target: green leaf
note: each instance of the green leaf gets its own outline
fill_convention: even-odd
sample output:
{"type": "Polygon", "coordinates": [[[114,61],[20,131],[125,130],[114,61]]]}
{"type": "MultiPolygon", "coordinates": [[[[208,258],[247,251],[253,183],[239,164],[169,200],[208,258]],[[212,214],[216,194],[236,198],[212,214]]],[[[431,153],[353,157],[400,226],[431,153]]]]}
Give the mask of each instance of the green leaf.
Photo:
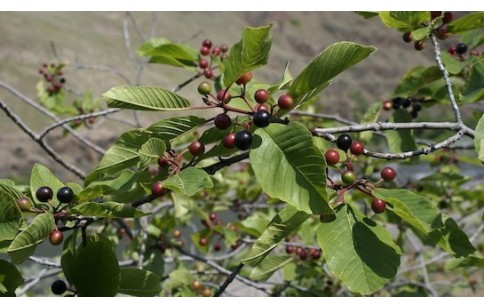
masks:
{"type": "Polygon", "coordinates": [[[375,11],[355,11],[355,13],[361,16],[365,19],[369,19],[375,17],[379,15],[379,13],[375,11]]]}
{"type": "Polygon", "coordinates": [[[296,106],[304,103],[316,95],[330,83],[331,79],[350,67],[356,64],[370,55],[376,50],[374,47],[365,46],[349,42],[339,42],[331,45],[324,50],[317,56],[313,60],[293,81],[291,86],[288,92],[293,98],[296,106]]]}
{"type": "Polygon", "coordinates": [[[256,129],[254,138],[260,137],[261,141],[260,145],[253,147],[250,152],[250,161],[255,174],[265,192],[273,198],[277,198],[294,206],[299,210],[309,213],[334,213],[327,201],[325,164],[325,159],[314,144],[310,133],[305,126],[297,122],[292,122],[288,125],[273,124],[264,129],[256,129]],[[269,156],[272,163],[266,163],[269,156]]]}
{"type": "Polygon", "coordinates": [[[183,117],[175,117],[161,120],[153,124],[146,129],[146,131],[153,132],[155,137],[159,138],[166,141],[170,141],[183,135],[197,127],[205,123],[205,119],[199,117],[193,116],[185,116],[183,117]]]}
{"type": "Polygon", "coordinates": [[[479,120],[475,129],[474,146],[479,159],[483,162],[484,162],[484,112],[481,116],[480,120],[479,120]]]}
{"type": "Polygon", "coordinates": [[[12,240],[16,237],[18,230],[20,226],[20,221],[22,217],[21,212],[17,206],[15,200],[9,193],[5,191],[4,184],[0,188],[0,242],[7,240],[12,240]]]}
{"type": "Polygon", "coordinates": [[[260,237],[258,238],[242,261],[247,265],[254,267],[264,260],[264,259],[277,244],[301,225],[304,221],[310,217],[310,215],[302,211],[298,211],[295,207],[288,205],[283,209],[274,217],[260,237]]]}
{"type": "Polygon", "coordinates": [[[451,22],[447,27],[447,31],[452,34],[456,34],[475,29],[484,28],[484,12],[475,12],[466,15],[462,17],[451,22]]]}
{"type": "Polygon", "coordinates": [[[192,196],[197,193],[207,188],[212,188],[213,184],[211,178],[206,172],[201,169],[193,167],[188,168],[183,170],[179,173],[172,176],[163,182],[163,185],[167,188],[188,196],[192,196]]]}
{"type": "Polygon", "coordinates": [[[164,154],[166,150],[166,146],[164,141],[160,139],[156,138],[151,138],[142,145],[138,152],[140,159],[140,164],[139,169],[144,169],[148,167],[152,160],[157,159],[159,156],[164,154]]]}
{"type": "Polygon", "coordinates": [[[16,187],[14,183],[14,182],[9,183],[2,181],[0,181],[0,191],[2,191],[9,195],[9,196],[15,200],[20,197],[24,196],[16,187]]]}
{"type": "Polygon", "coordinates": [[[44,239],[48,237],[50,233],[55,227],[54,217],[52,213],[44,213],[36,216],[30,225],[20,233],[17,236],[10,245],[7,251],[13,263],[18,264],[23,262],[34,253],[36,246],[41,243],[44,239]]]}
{"type": "MultiPolygon", "coordinates": [[[[388,145],[391,153],[396,153],[416,150],[417,147],[411,130],[388,130],[384,132],[386,133],[388,145]]],[[[406,110],[395,110],[388,122],[403,123],[411,122],[411,118],[409,114],[406,110]]]]}
{"type": "Polygon", "coordinates": [[[187,45],[174,43],[164,38],[153,38],[143,44],[136,52],[141,56],[150,56],[149,63],[158,63],[181,67],[197,67],[198,51],[187,45]]]}
{"type": "Polygon", "coordinates": [[[264,281],[270,278],[274,273],[274,272],[283,267],[287,264],[294,260],[293,256],[270,256],[266,258],[254,268],[252,270],[250,273],[249,278],[253,280],[259,281],[264,280],[264,281]]]}
{"type": "Polygon", "coordinates": [[[418,41],[424,39],[430,34],[430,30],[429,27],[422,27],[424,28],[419,28],[415,30],[412,31],[412,38],[414,41],[418,41]]]}
{"type": "MultiPolygon", "coordinates": [[[[375,102],[369,107],[363,116],[361,123],[362,124],[376,123],[379,117],[382,108],[381,107],[381,102],[375,102]]],[[[373,136],[374,133],[370,131],[367,131],[360,133],[359,138],[364,144],[370,143],[369,142],[373,136]]]]}
{"type": "Polygon", "coordinates": [[[117,292],[134,296],[155,296],[161,292],[161,288],[160,277],[152,272],[135,268],[124,268],[120,270],[120,277],[119,290],[117,292]]]}
{"type": "Polygon", "coordinates": [[[415,95],[419,89],[423,87],[427,84],[433,82],[442,78],[441,72],[437,66],[426,67],[418,66],[413,68],[406,72],[401,81],[394,92],[393,97],[406,97],[415,95]]]}
{"type": "Polygon", "coordinates": [[[170,277],[169,282],[170,280],[170,284],[173,288],[185,285],[191,285],[194,279],[193,275],[185,268],[183,267],[179,267],[179,268],[171,272],[169,276],[170,277]]]}
{"type": "Polygon", "coordinates": [[[156,48],[165,44],[168,44],[172,42],[168,39],[163,37],[156,37],[150,39],[142,44],[136,51],[140,56],[145,56],[150,55],[150,52],[156,48]]]}
{"type": "Polygon", "coordinates": [[[447,261],[445,268],[448,271],[454,270],[454,269],[462,267],[465,268],[473,267],[484,268],[484,257],[481,255],[472,255],[465,257],[453,258],[447,261]]]}
{"type": "Polygon", "coordinates": [[[271,26],[257,27],[259,28],[247,27],[243,31],[241,40],[231,48],[229,55],[222,68],[223,74],[223,82],[227,87],[236,81],[239,77],[248,72],[256,69],[266,64],[269,56],[272,40],[271,42],[270,30],[271,26]]]}
{"type": "Polygon", "coordinates": [[[443,227],[442,218],[441,214],[438,208],[429,201],[424,198],[405,189],[385,189],[377,188],[372,191],[372,195],[392,205],[386,208],[401,218],[407,223],[424,234],[428,234],[432,231],[443,227]]]}
{"type": "Polygon", "coordinates": [[[430,19],[430,15],[428,11],[417,12],[415,11],[386,11],[382,12],[379,12],[380,19],[385,25],[391,28],[397,29],[399,31],[404,32],[411,31],[417,28],[421,27],[424,22],[428,22],[430,19]]]}
{"type": "Polygon", "coordinates": [[[437,230],[435,230],[430,233],[430,237],[436,240],[443,249],[448,252],[452,254],[456,257],[460,257],[467,256],[472,253],[476,251],[475,247],[472,245],[464,231],[458,226],[454,219],[453,219],[444,215],[443,219],[444,227],[437,230]]]}
{"type": "Polygon", "coordinates": [[[278,83],[269,87],[267,90],[270,94],[272,94],[279,90],[282,90],[287,88],[290,84],[293,79],[293,78],[290,73],[289,68],[289,62],[286,62],[286,64],[283,75],[278,83]]]}
{"type": "Polygon", "coordinates": [[[149,111],[160,111],[173,110],[188,109],[191,105],[188,100],[168,90],[159,87],[141,86],[119,86],[111,89],[103,95],[109,107],[149,111]]]}
{"type": "Polygon", "coordinates": [[[484,78],[484,59],[481,59],[473,65],[471,70],[470,75],[462,91],[459,96],[460,96],[460,101],[466,103],[471,103],[479,101],[484,99],[484,88],[483,84],[484,78]]]}
{"type": "Polygon", "coordinates": [[[12,264],[4,260],[0,260],[0,287],[4,286],[4,290],[0,289],[0,296],[3,296],[9,293],[14,293],[17,288],[22,284],[23,284],[24,280],[21,275],[17,268],[12,264]]]}
{"type": "Polygon", "coordinates": [[[395,277],[400,261],[401,252],[399,247],[394,243],[389,232],[378,224],[364,216],[357,207],[347,205],[337,212],[335,220],[328,222],[323,222],[317,230],[317,240],[322,250],[329,269],[334,275],[343,281],[350,291],[364,295],[368,295],[380,289],[390,280],[395,277]]]}
{"type": "Polygon", "coordinates": [[[88,239],[86,246],[81,245],[74,256],[71,273],[71,282],[82,297],[103,297],[114,296],[118,291],[118,287],[120,280],[120,270],[117,259],[112,247],[112,243],[107,239],[102,237],[96,238],[93,236],[88,239]]]}
{"type": "Polygon", "coordinates": [[[36,196],[36,191],[42,186],[47,186],[51,188],[53,192],[53,196],[52,203],[57,205],[59,202],[56,196],[57,191],[65,185],[58,179],[53,174],[48,168],[36,162],[32,170],[30,181],[30,188],[32,197],[36,203],[41,203],[36,196]]]}
{"type": "Polygon", "coordinates": [[[75,214],[103,218],[139,218],[147,215],[150,213],[145,213],[135,208],[120,203],[112,202],[97,203],[93,202],[88,202],[86,203],[82,203],[70,208],[70,211],[75,214]]]}

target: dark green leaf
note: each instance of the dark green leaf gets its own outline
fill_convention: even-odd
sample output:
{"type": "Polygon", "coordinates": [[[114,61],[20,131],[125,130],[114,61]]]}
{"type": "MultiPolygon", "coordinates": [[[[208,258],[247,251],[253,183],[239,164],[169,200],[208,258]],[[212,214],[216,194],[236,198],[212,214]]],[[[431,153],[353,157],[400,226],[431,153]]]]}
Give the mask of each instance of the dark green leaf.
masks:
{"type": "Polygon", "coordinates": [[[119,86],[111,89],[107,92],[103,94],[103,96],[107,102],[109,107],[116,108],[130,109],[150,111],[181,110],[189,108],[191,104],[188,100],[170,91],[159,87],[141,86],[119,86]]]}
{"type": "Polygon", "coordinates": [[[256,28],[250,27],[245,28],[242,34],[242,39],[231,48],[229,55],[222,68],[223,74],[223,81],[226,87],[235,82],[239,77],[248,72],[256,69],[266,64],[268,59],[271,46],[270,25],[256,28]]]}
{"type": "Polygon", "coordinates": [[[329,269],[334,275],[343,281],[350,291],[364,295],[368,295],[382,288],[387,282],[395,277],[400,261],[401,250],[393,241],[390,234],[387,230],[363,215],[358,208],[347,205],[337,212],[335,221],[323,222],[317,230],[317,240],[322,250],[329,269]]]}
{"type": "Polygon", "coordinates": [[[110,202],[99,203],[91,202],[86,203],[82,203],[75,206],[70,209],[72,213],[81,215],[85,216],[89,216],[103,218],[137,218],[142,217],[150,213],[145,213],[135,208],[120,203],[110,202]]]}
{"type": "Polygon", "coordinates": [[[7,192],[6,193],[3,183],[0,189],[0,242],[7,240],[12,240],[16,237],[18,230],[20,226],[20,222],[22,215],[18,207],[17,207],[15,199],[7,192]]]}
{"type": "Polygon", "coordinates": [[[475,12],[466,15],[462,17],[451,22],[447,27],[447,31],[452,34],[455,34],[475,29],[484,28],[484,12],[475,12]]]}
{"type": "Polygon", "coordinates": [[[0,296],[4,296],[9,293],[14,293],[17,288],[24,282],[24,280],[21,275],[17,268],[12,264],[4,260],[0,260],[0,287],[3,286],[4,290],[0,289],[0,296]]]}
{"type": "Polygon", "coordinates": [[[457,224],[454,219],[453,219],[444,215],[443,219],[444,227],[437,230],[435,230],[430,233],[430,237],[436,240],[440,246],[446,251],[452,254],[456,257],[460,257],[467,256],[472,253],[476,250],[465,233],[457,224]]]}
{"type": "Polygon", "coordinates": [[[242,261],[246,264],[253,267],[257,266],[269,254],[272,249],[276,247],[278,243],[291,233],[305,221],[310,215],[302,211],[298,211],[295,207],[288,205],[275,216],[262,234],[254,244],[242,261]]]}
{"type": "Polygon", "coordinates": [[[464,88],[460,94],[460,101],[466,103],[471,103],[479,101],[484,99],[484,59],[480,60],[473,65],[471,70],[470,75],[466,83],[464,88]]]}
{"type": "Polygon", "coordinates": [[[7,251],[13,263],[18,264],[23,262],[34,253],[36,246],[49,236],[50,232],[55,229],[54,217],[52,213],[44,213],[36,216],[30,225],[20,233],[17,236],[10,245],[7,251]]]}
{"type": "Polygon", "coordinates": [[[331,45],[324,50],[317,56],[313,60],[293,81],[291,86],[288,92],[293,98],[296,106],[304,103],[316,95],[330,83],[331,79],[350,67],[356,64],[370,55],[376,50],[374,47],[363,46],[350,42],[339,42],[331,45]]]}
{"type": "Polygon", "coordinates": [[[146,129],[146,131],[153,132],[155,137],[159,138],[166,141],[170,141],[183,135],[197,127],[205,123],[205,119],[199,117],[193,116],[185,116],[183,117],[175,117],[161,120],[153,124],[146,129]]]}
{"type": "Polygon", "coordinates": [[[142,270],[135,268],[123,268],[120,272],[120,277],[119,290],[117,292],[134,296],[155,296],[161,292],[161,288],[160,277],[150,271],[142,270]]]}
{"type": "Polygon", "coordinates": [[[192,196],[197,193],[207,188],[214,187],[211,179],[207,173],[201,169],[192,167],[188,168],[183,170],[179,173],[172,176],[163,182],[163,185],[167,188],[188,196],[192,196]]]}
{"type": "Polygon", "coordinates": [[[442,75],[440,71],[437,66],[425,67],[421,66],[417,66],[408,71],[403,77],[400,83],[394,92],[393,97],[406,97],[413,96],[421,88],[427,84],[433,82],[442,78],[442,75]]]}
{"type": "Polygon", "coordinates": [[[305,126],[297,122],[292,122],[288,125],[273,124],[264,129],[257,129],[253,138],[260,137],[261,143],[253,147],[250,152],[250,159],[254,172],[264,191],[273,198],[277,198],[294,206],[299,210],[309,213],[332,213],[333,211],[328,204],[327,200],[325,166],[325,160],[321,153],[314,144],[310,133],[305,126]],[[272,163],[266,163],[269,156],[272,163]]]}

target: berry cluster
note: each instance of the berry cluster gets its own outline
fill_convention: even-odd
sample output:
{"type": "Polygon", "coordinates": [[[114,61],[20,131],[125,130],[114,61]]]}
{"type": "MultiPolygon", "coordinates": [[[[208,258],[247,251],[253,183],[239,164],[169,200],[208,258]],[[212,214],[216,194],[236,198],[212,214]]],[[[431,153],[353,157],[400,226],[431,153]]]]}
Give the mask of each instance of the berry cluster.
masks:
{"type": "MultiPolygon", "coordinates": [[[[439,27],[434,30],[434,33],[438,39],[445,40],[449,36],[446,25],[453,20],[453,14],[450,12],[434,11],[430,11],[431,21],[439,17],[442,17],[442,23],[439,27]]],[[[403,42],[409,43],[414,40],[412,32],[405,32],[402,36],[403,42]]],[[[425,40],[416,40],[414,43],[414,48],[419,51],[424,49],[425,45],[425,40]]],[[[428,24],[424,24],[424,26],[428,26],[428,24]]]]}
{"type": "MultiPolygon", "coordinates": [[[[208,246],[213,238],[217,238],[216,242],[213,244],[212,249],[216,252],[221,251],[222,247],[221,241],[225,236],[224,234],[217,231],[214,227],[223,225],[223,220],[219,219],[216,213],[213,212],[209,214],[208,220],[202,220],[201,223],[207,228],[201,233],[205,236],[200,237],[198,244],[203,247],[208,246]]],[[[233,250],[239,247],[242,241],[238,240],[234,244],[229,247],[233,250]]],[[[228,229],[235,232],[237,229],[235,225],[229,223],[228,229]]]]}
{"type": "Polygon", "coordinates": [[[382,108],[387,111],[388,111],[392,109],[398,110],[396,109],[410,109],[410,114],[413,118],[417,118],[418,116],[419,111],[422,109],[421,100],[412,97],[408,98],[396,97],[394,99],[388,100],[383,101],[383,103],[382,108]]]}
{"type": "Polygon", "coordinates": [[[285,250],[287,254],[293,254],[293,253],[302,261],[310,259],[313,260],[319,260],[322,252],[321,249],[315,248],[301,247],[297,247],[289,245],[287,245],[285,250]]]}
{"type": "Polygon", "coordinates": [[[203,284],[199,281],[198,280],[194,280],[191,285],[192,289],[196,292],[201,296],[206,297],[211,297],[212,295],[212,290],[208,287],[203,287],[203,284]]]}
{"type": "Polygon", "coordinates": [[[382,169],[380,173],[381,179],[375,183],[371,183],[368,179],[364,178],[358,179],[351,160],[356,156],[364,154],[365,152],[364,144],[360,141],[353,141],[350,135],[346,134],[341,134],[336,140],[336,144],[337,148],[346,154],[346,160],[340,160],[340,153],[335,149],[329,149],[325,152],[324,156],[328,166],[336,167],[341,176],[341,184],[334,183],[329,177],[328,179],[332,186],[337,192],[341,202],[343,201],[344,195],[348,190],[355,188],[372,197],[371,207],[374,212],[378,214],[384,212],[386,205],[384,201],[373,197],[371,191],[376,185],[382,181],[391,182],[396,178],[397,173],[392,167],[386,167],[382,169]],[[352,155],[347,154],[349,150],[352,155]]]}
{"type": "Polygon", "coordinates": [[[66,80],[63,76],[63,72],[62,69],[64,65],[60,64],[57,65],[52,62],[49,66],[47,63],[43,63],[41,68],[38,70],[39,74],[43,76],[44,80],[46,83],[46,90],[50,97],[51,96],[60,92],[66,80]]]}
{"type": "Polygon", "coordinates": [[[202,43],[199,53],[200,57],[198,64],[199,68],[203,71],[199,72],[204,75],[208,79],[214,79],[214,69],[216,68],[215,64],[217,60],[224,61],[227,57],[227,52],[229,49],[228,45],[224,44],[218,47],[214,47],[212,41],[206,38],[202,43]]]}
{"type": "MultiPolygon", "coordinates": [[[[460,43],[453,45],[448,48],[448,53],[455,58],[461,61],[465,61],[466,59],[466,54],[468,51],[468,46],[461,42],[460,43]]],[[[472,49],[474,50],[469,51],[469,55],[475,56],[478,57],[480,52],[476,49],[472,49]]]]}

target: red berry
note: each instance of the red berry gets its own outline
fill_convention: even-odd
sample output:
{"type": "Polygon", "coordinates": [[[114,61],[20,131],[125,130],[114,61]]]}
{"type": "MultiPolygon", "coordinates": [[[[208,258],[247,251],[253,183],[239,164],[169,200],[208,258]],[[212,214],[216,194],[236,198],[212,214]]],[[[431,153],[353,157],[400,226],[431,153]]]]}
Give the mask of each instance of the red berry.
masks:
{"type": "Polygon", "coordinates": [[[278,100],[278,105],[280,109],[285,110],[291,110],[294,106],[294,102],[292,96],[291,96],[287,94],[280,96],[278,100]]]}
{"type": "Polygon", "coordinates": [[[382,200],[380,199],[374,198],[371,203],[371,207],[374,213],[378,214],[384,212],[386,207],[386,203],[382,200]]]}
{"type": "Polygon", "coordinates": [[[292,246],[286,246],[285,250],[287,254],[292,254],[294,251],[294,247],[292,246]]]}
{"type": "Polygon", "coordinates": [[[334,165],[338,163],[340,159],[340,155],[339,155],[338,151],[337,151],[333,149],[329,149],[331,150],[327,150],[324,155],[327,163],[329,165],[334,165]]]}
{"type": "Polygon", "coordinates": [[[162,196],[166,195],[167,191],[168,190],[164,187],[163,186],[161,182],[157,181],[153,183],[151,188],[151,192],[154,196],[158,197],[162,197],[162,196]]]}
{"type": "Polygon", "coordinates": [[[212,41],[208,39],[206,39],[202,42],[202,46],[208,48],[209,50],[212,46],[212,41]]]}
{"type": "Polygon", "coordinates": [[[442,15],[442,11],[430,11],[431,19],[432,20],[436,18],[441,16],[442,15]]]}
{"type": "Polygon", "coordinates": [[[269,107],[266,106],[268,105],[262,104],[258,104],[256,108],[256,111],[265,111],[269,112],[269,107]]]}
{"type": "Polygon", "coordinates": [[[204,70],[204,75],[207,79],[211,79],[213,76],[213,71],[211,69],[207,68],[205,69],[204,70]]]}
{"type": "Polygon", "coordinates": [[[447,39],[449,36],[449,32],[448,34],[447,29],[446,27],[442,27],[438,29],[437,32],[436,37],[442,40],[443,40],[447,39]]]}
{"type": "Polygon", "coordinates": [[[350,149],[351,153],[355,155],[360,155],[364,153],[364,144],[360,141],[353,141],[351,146],[350,149]]]}
{"type": "Polygon", "coordinates": [[[221,250],[221,248],[222,248],[220,243],[215,243],[213,247],[214,251],[218,251],[217,252],[221,250]]]}
{"type": "Polygon", "coordinates": [[[248,83],[252,78],[252,72],[247,72],[247,73],[243,75],[237,79],[236,84],[240,85],[244,85],[248,83]]]}
{"type": "Polygon", "coordinates": [[[226,148],[231,149],[235,148],[235,138],[236,134],[234,133],[230,133],[226,135],[225,136],[222,141],[223,144],[226,148]]]}
{"type": "Polygon", "coordinates": [[[220,47],[216,47],[212,49],[212,54],[213,56],[217,56],[221,54],[221,50],[220,47]]]}
{"type": "Polygon", "coordinates": [[[189,149],[190,153],[194,156],[198,156],[203,155],[205,151],[205,145],[198,141],[195,141],[190,144],[189,149]]]}
{"type": "Polygon", "coordinates": [[[208,48],[204,46],[200,49],[200,53],[201,55],[205,55],[205,56],[209,54],[210,52],[210,48],[208,48]]]}
{"type": "Polygon", "coordinates": [[[158,164],[161,168],[165,167],[169,165],[169,163],[168,159],[163,156],[160,156],[158,159],[158,164]]]}
{"type": "Polygon", "coordinates": [[[214,120],[214,123],[217,128],[221,130],[224,130],[230,127],[232,123],[232,121],[230,117],[227,114],[223,113],[217,115],[214,120]]]}
{"type": "Polygon", "coordinates": [[[452,55],[456,55],[457,53],[457,49],[456,45],[452,45],[450,48],[449,46],[448,53],[452,55]]]}
{"type": "Polygon", "coordinates": [[[321,251],[320,249],[312,248],[311,248],[309,252],[309,257],[310,255],[311,259],[316,260],[320,259],[321,255],[321,251]]]}
{"type": "Polygon", "coordinates": [[[383,104],[382,108],[386,111],[388,111],[392,109],[393,108],[393,104],[391,100],[385,100],[383,103],[383,104]]]}
{"type": "Polygon", "coordinates": [[[200,238],[199,240],[199,244],[200,246],[204,246],[208,245],[208,241],[209,242],[207,238],[203,237],[205,238],[200,238]]]}
{"type": "Polygon", "coordinates": [[[397,176],[397,172],[392,168],[390,167],[386,167],[381,170],[381,177],[386,181],[393,181],[396,176],[397,176]]]}
{"type": "Polygon", "coordinates": [[[446,12],[443,14],[443,18],[442,21],[444,24],[448,24],[448,23],[452,22],[453,18],[453,14],[450,12],[446,12]]]}
{"type": "Polygon", "coordinates": [[[49,235],[49,240],[52,245],[56,246],[60,245],[63,241],[63,234],[61,231],[57,230],[53,230],[49,235]]]}
{"type": "Polygon", "coordinates": [[[268,101],[269,97],[269,93],[267,90],[263,89],[259,89],[255,92],[254,97],[254,98],[257,103],[262,104],[268,101]]]}
{"type": "Polygon", "coordinates": [[[217,218],[217,217],[216,213],[210,213],[209,218],[211,221],[215,221],[217,218]]]}
{"type": "Polygon", "coordinates": [[[217,94],[217,100],[224,103],[225,104],[229,103],[232,97],[228,90],[219,90],[217,94]]]}
{"type": "Polygon", "coordinates": [[[209,62],[208,61],[204,59],[200,59],[199,62],[199,67],[203,69],[207,68],[209,66],[209,62]]]}

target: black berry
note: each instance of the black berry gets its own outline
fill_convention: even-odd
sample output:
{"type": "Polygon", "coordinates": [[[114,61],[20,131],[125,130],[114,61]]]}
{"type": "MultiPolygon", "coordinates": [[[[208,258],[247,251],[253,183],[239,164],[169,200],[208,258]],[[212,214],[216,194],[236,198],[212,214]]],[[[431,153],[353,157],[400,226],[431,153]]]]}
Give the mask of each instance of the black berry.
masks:
{"type": "Polygon", "coordinates": [[[214,120],[214,123],[217,128],[221,130],[224,130],[231,126],[232,122],[230,117],[227,114],[223,113],[217,115],[214,120]]]}
{"type": "Polygon", "coordinates": [[[238,149],[242,150],[246,150],[249,149],[252,143],[253,138],[251,133],[248,131],[244,130],[236,133],[235,138],[235,145],[238,149]]]}
{"type": "Polygon", "coordinates": [[[47,202],[53,198],[53,192],[51,188],[46,186],[42,186],[36,191],[36,195],[37,199],[41,202],[47,202]]]}
{"type": "Polygon", "coordinates": [[[460,44],[457,44],[456,49],[457,54],[461,55],[465,53],[467,51],[467,47],[466,44],[462,43],[458,43],[460,44]]]}
{"type": "Polygon", "coordinates": [[[347,134],[342,134],[337,138],[336,143],[337,147],[342,150],[346,152],[351,146],[352,142],[352,137],[347,134]]]}
{"type": "Polygon", "coordinates": [[[74,193],[72,189],[68,187],[62,187],[57,193],[57,198],[61,203],[65,203],[67,204],[71,202],[74,198],[74,193]]]}
{"type": "Polygon", "coordinates": [[[67,286],[65,282],[61,280],[56,280],[58,281],[54,281],[51,286],[51,291],[56,295],[60,295],[66,292],[67,290],[67,286]]]}
{"type": "Polygon", "coordinates": [[[271,115],[269,112],[262,110],[260,110],[255,113],[253,117],[253,122],[255,126],[260,127],[266,127],[270,124],[271,120],[271,115]]]}

